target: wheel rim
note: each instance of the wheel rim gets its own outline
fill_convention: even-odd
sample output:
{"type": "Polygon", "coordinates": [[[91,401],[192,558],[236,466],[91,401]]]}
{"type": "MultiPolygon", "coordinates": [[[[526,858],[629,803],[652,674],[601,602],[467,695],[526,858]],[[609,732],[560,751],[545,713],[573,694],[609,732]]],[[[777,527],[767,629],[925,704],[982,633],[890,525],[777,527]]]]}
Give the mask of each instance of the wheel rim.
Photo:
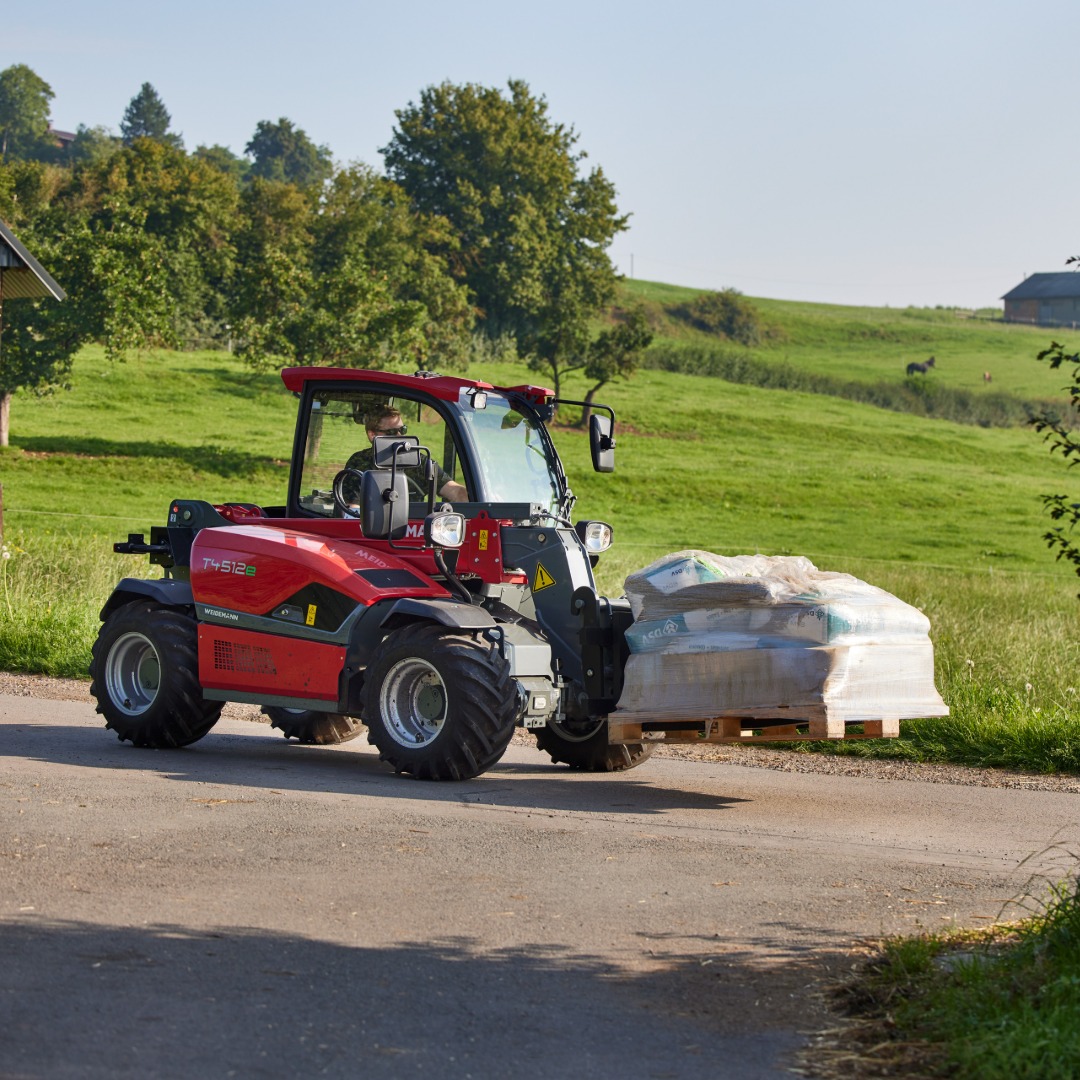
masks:
{"type": "Polygon", "coordinates": [[[402,746],[413,749],[424,746],[438,737],[446,721],[447,697],[445,686],[436,668],[425,660],[415,657],[401,660],[390,668],[383,682],[379,697],[380,712],[391,737],[402,746]]]}
{"type": "Polygon", "coordinates": [[[151,641],[141,633],[132,632],[123,635],[116,640],[108,656],[105,677],[110,699],[119,710],[130,716],[139,716],[155,702],[160,688],[161,668],[159,656],[151,641]]]}

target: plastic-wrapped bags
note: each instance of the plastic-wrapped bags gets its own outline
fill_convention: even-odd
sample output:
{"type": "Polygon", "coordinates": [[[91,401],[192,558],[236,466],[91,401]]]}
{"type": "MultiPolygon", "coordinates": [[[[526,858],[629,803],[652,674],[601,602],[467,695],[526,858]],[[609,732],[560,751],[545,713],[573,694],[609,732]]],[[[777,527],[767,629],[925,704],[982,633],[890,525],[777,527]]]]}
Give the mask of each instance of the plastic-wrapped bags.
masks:
{"type": "Polygon", "coordinates": [[[727,557],[697,550],[674,553],[627,577],[625,587],[635,619],[626,635],[630,650],[617,720],[698,720],[744,713],[756,717],[794,717],[800,710],[846,722],[945,715],[949,712],[935,689],[928,619],[914,607],[850,575],[818,570],[807,558],[754,555],[727,557]]]}

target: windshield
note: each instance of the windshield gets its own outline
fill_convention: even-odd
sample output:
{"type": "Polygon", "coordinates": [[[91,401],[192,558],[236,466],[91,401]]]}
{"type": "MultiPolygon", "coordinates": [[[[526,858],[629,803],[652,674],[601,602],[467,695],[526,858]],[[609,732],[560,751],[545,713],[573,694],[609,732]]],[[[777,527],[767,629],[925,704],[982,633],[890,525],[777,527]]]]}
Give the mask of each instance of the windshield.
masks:
{"type": "Polygon", "coordinates": [[[531,418],[518,411],[503,395],[488,391],[486,409],[465,409],[462,414],[463,423],[474,448],[473,458],[482,476],[482,483],[489,501],[537,503],[554,512],[558,505],[558,483],[555,471],[539,428],[531,418]]]}

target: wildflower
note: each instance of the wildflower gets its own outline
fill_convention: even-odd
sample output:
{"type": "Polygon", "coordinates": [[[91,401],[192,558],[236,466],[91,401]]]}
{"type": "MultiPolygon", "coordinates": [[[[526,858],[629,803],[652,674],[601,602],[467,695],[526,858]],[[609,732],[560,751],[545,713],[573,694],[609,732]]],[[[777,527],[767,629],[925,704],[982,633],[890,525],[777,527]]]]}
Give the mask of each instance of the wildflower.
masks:
{"type": "Polygon", "coordinates": [[[1033,685],[1028,681],[1025,685],[1025,690],[1029,695],[1033,690],[1033,685]]]}

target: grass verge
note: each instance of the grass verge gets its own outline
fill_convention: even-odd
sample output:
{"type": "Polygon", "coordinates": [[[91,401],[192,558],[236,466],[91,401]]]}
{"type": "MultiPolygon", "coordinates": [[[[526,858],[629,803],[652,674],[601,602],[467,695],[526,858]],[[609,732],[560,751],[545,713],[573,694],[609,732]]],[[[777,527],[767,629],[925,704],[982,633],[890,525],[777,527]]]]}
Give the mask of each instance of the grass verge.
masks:
{"type": "Polygon", "coordinates": [[[961,1080],[1068,1080],[1077,1076],[1080,1048],[1080,897],[1076,879],[1052,888],[1040,912],[1026,919],[977,930],[961,930],[888,940],[836,994],[839,1006],[851,1020],[833,1045],[815,1053],[812,1061],[830,1075],[955,1077],[961,1080]]]}

